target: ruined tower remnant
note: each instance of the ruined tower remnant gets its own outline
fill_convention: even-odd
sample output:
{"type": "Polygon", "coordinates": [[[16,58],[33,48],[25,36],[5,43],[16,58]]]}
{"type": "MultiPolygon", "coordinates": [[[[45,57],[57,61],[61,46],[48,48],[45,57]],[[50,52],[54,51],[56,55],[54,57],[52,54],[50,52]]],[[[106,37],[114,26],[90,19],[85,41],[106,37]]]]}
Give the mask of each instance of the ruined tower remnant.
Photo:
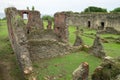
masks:
{"type": "Polygon", "coordinates": [[[54,28],[55,32],[59,37],[60,39],[64,41],[68,41],[68,25],[66,23],[66,14],[63,12],[59,13],[59,12],[55,14],[54,17],[54,28]]]}
{"type": "Polygon", "coordinates": [[[38,31],[43,30],[43,25],[41,17],[40,19],[40,15],[39,11],[35,11],[25,10],[18,10],[18,12],[23,19],[23,15],[26,14],[27,14],[28,21],[26,27],[27,34],[28,34],[33,31],[36,30],[40,30],[38,31]]]}

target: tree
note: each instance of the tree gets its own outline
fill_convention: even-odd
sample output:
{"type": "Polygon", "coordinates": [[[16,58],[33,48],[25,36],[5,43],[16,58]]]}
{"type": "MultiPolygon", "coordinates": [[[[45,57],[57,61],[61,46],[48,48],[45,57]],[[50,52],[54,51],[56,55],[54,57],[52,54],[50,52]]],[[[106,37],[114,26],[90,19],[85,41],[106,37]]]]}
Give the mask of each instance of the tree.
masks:
{"type": "Polygon", "coordinates": [[[102,8],[98,7],[91,6],[89,7],[85,9],[84,9],[83,13],[90,12],[107,12],[107,9],[102,8]]]}
{"type": "Polygon", "coordinates": [[[2,20],[6,20],[6,17],[3,17],[2,20]]]}
{"type": "Polygon", "coordinates": [[[49,15],[45,15],[41,18],[44,20],[48,20],[53,21],[55,19],[51,16],[49,15]]]}
{"type": "Polygon", "coordinates": [[[29,10],[29,7],[27,7],[27,10],[29,10]]]}
{"type": "Polygon", "coordinates": [[[116,8],[109,12],[120,12],[120,7],[116,8]]]}
{"type": "Polygon", "coordinates": [[[33,5],[32,7],[32,11],[36,10],[35,9],[33,5]]]}

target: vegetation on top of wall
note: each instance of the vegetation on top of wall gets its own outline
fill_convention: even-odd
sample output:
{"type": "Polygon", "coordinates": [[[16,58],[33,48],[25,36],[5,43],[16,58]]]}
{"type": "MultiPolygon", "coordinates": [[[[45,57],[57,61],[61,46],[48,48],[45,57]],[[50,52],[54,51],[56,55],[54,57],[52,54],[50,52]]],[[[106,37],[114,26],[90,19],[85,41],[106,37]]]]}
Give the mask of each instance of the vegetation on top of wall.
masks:
{"type": "Polygon", "coordinates": [[[83,9],[85,10],[81,13],[92,12],[107,12],[107,9],[102,8],[93,6],[90,6],[90,7],[83,9]]]}
{"type": "Polygon", "coordinates": [[[120,7],[116,8],[109,12],[120,12],[120,7]]]}

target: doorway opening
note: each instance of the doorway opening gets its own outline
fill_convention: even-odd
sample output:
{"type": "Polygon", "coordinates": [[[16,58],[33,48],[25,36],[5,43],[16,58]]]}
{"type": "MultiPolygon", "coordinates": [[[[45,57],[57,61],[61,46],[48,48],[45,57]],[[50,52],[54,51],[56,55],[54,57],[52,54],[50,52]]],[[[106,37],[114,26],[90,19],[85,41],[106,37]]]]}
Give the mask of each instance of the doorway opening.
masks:
{"type": "Polygon", "coordinates": [[[27,24],[28,20],[28,14],[24,13],[26,14],[23,14],[24,23],[27,24]]]}
{"type": "Polygon", "coordinates": [[[92,27],[91,26],[91,22],[89,20],[88,22],[88,28],[92,27]]]}
{"type": "Polygon", "coordinates": [[[105,24],[104,22],[101,22],[101,28],[103,31],[105,24]]]}

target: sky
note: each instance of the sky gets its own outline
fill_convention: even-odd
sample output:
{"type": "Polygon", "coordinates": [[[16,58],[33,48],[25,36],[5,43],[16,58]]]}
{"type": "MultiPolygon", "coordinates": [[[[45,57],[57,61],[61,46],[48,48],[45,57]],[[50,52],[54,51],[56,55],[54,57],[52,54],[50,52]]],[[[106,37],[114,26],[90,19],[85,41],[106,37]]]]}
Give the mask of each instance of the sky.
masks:
{"type": "Polygon", "coordinates": [[[1,12],[4,13],[4,9],[8,7],[16,7],[18,9],[26,9],[26,7],[30,7],[28,8],[31,9],[33,5],[36,8],[34,9],[40,11],[41,14],[54,14],[56,12],[67,11],[80,12],[82,11],[89,6],[95,6],[105,8],[109,11],[113,10],[115,8],[120,7],[120,0],[0,0],[0,14],[1,12]]]}

